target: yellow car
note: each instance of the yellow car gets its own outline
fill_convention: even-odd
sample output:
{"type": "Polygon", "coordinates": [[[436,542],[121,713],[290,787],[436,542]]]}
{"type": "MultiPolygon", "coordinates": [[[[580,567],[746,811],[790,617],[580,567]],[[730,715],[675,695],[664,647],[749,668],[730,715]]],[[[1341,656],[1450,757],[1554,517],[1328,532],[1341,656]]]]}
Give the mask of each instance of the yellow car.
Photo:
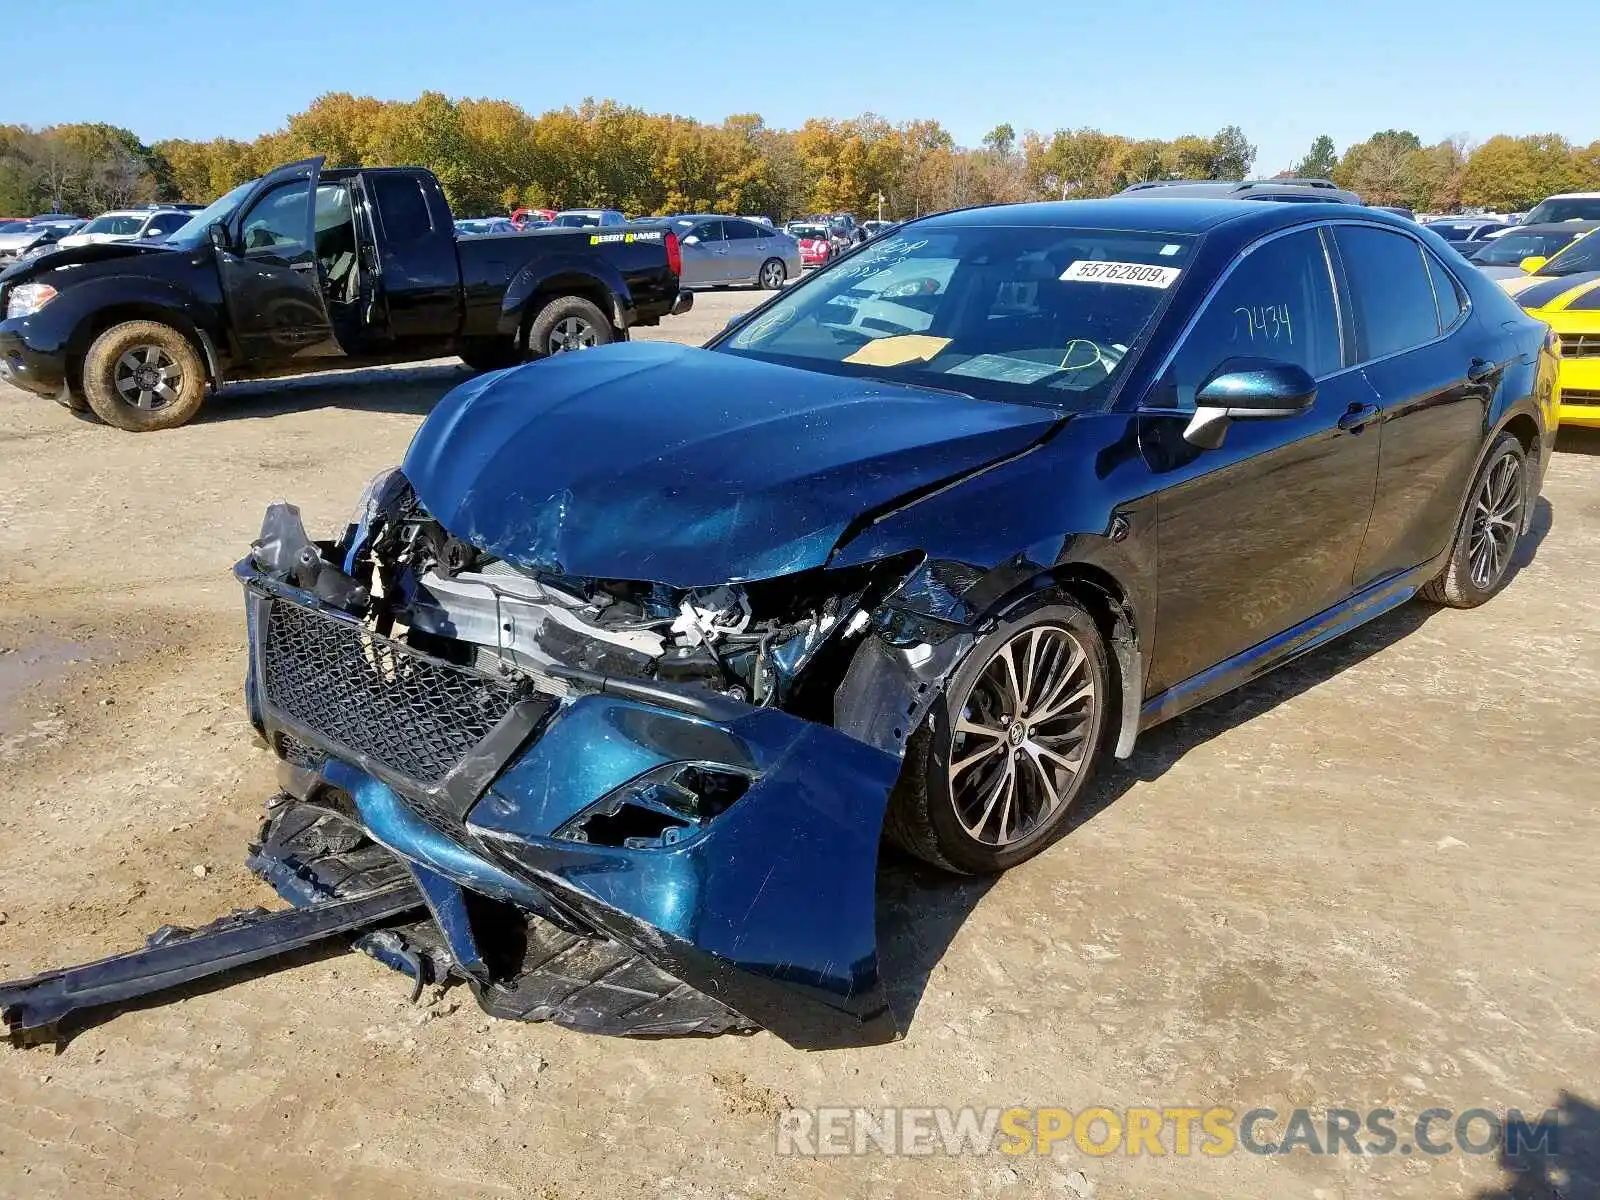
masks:
{"type": "Polygon", "coordinates": [[[1559,402],[1557,417],[1560,424],[1600,429],[1600,236],[1584,236],[1550,259],[1526,258],[1521,264],[1526,274],[1496,281],[1532,316],[1549,324],[1559,337],[1562,360],[1558,379],[1559,402]]]}

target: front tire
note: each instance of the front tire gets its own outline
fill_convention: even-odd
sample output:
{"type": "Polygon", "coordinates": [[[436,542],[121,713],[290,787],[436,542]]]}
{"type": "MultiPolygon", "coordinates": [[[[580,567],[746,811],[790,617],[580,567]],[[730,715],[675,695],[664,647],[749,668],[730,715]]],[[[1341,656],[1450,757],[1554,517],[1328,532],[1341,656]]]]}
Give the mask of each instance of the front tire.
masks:
{"type": "Polygon", "coordinates": [[[119,323],[100,334],[91,345],[83,366],[83,388],[89,407],[103,422],[128,432],[149,432],[185,425],[198,411],[205,397],[206,371],[200,353],[180,331],[160,322],[141,320],[119,323]]]}
{"type": "Polygon", "coordinates": [[[579,296],[563,296],[550,300],[536,315],[530,327],[528,342],[529,352],[537,358],[605,345],[616,339],[610,322],[595,304],[579,296]]]}
{"type": "Polygon", "coordinates": [[[1103,637],[1090,613],[1070,600],[1057,600],[1009,616],[974,646],[928,717],[909,741],[900,780],[891,796],[885,830],[891,841],[926,861],[958,873],[994,873],[1016,865],[1041,851],[1065,822],[1102,756],[1107,714],[1115,709],[1111,668],[1103,637]]]}
{"type": "Polygon", "coordinates": [[[1526,524],[1530,492],[1527,454],[1518,438],[1505,431],[1495,439],[1474,483],[1444,571],[1421,589],[1421,596],[1435,604],[1464,609],[1479,606],[1494,596],[1509,580],[1511,563],[1526,524]]]}

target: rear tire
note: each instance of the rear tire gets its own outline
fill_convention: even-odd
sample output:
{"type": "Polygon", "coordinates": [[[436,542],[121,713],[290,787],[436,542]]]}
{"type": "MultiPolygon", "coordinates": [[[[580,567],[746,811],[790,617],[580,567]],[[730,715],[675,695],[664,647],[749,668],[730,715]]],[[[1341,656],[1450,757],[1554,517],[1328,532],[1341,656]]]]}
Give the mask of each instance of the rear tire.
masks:
{"type": "Polygon", "coordinates": [[[543,357],[606,345],[616,339],[611,323],[595,304],[579,296],[561,296],[547,302],[534,318],[529,331],[528,346],[531,357],[543,357]]]}
{"type": "Polygon", "coordinates": [[[1444,570],[1421,589],[1422,598],[1443,606],[1466,609],[1485,603],[1505,585],[1527,520],[1529,499],[1529,475],[1526,451],[1514,435],[1503,431],[1495,440],[1475,480],[1444,570]]]}
{"type": "Polygon", "coordinates": [[[205,397],[206,366],[196,347],[178,330],[161,322],[141,320],[118,324],[101,333],[91,345],[83,366],[83,389],[89,406],[103,422],[128,432],[146,432],[173,428],[187,423],[197,413],[205,397]]]}
{"type": "Polygon", "coordinates": [[[900,778],[890,799],[884,831],[901,849],[956,873],[995,873],[1019,864],[1044,849],[1068,819],[1103,753],[1109,714],[1116,710],[1112,673],[1103,638],[1091,614],[1070,599],[1061,599],[1012,614],[973,647],[924,721],[909,741],[900,778]]]}
{"type": "Polygon", "coordinates": [[[766,261],[761,268],[757,278],[758,286],[766,290],[780,290],[787,280],[787,269],[782,260],[774,258],[766,261]]]}

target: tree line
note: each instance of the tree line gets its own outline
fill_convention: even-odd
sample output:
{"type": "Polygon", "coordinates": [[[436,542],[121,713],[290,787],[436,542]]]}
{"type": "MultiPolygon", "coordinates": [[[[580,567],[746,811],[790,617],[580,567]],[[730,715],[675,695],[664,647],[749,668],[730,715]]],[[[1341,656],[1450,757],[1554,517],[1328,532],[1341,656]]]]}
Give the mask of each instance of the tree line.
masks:
{"type": "MultiPolygon", "coordinates": [[[[68,124],[39,129],[0,124],[0,213],[22,215],[49,210],[85,213],[164,200],[204,202],[282,162],[323,153],[331,166],[415,164],[432,168],[460,216],[503,212],[518,206],[615,207],[633,216],[680,211],[745,212],[785,218],[816,211],[849,211],[898,219],[969,204],[1102,196],[1150,179],[1237,179],[1250,175],[1257,153],[1239,126],[1169,139],[1135,139],[1085,128],[1040,133],[999,125],[975,147],[962,147],[936,119],[893,123],[871,113],[849,119],[814,118],[795,130],[773,129],[756,113],[731,116],[717,124],[596,100],[534,116],[506,100],[451,99],[430,91],[409,102],[326,93],[276,131],[253,139],[163,140],[147,145],[126,129],[107,124],[68,124]]],[[[1552,192],[1600,188],[1600,140],[1581,148],[1556,135],[1495,136],[1475,147],[1458,138],[1426,146],[1410,131],[1390,129],[1339,152],[1331,138],[1321,135],[1288,174],[1331,178],[1372,202],[1446,213],[1467,205],[1521,211],[1552,192]]]]}

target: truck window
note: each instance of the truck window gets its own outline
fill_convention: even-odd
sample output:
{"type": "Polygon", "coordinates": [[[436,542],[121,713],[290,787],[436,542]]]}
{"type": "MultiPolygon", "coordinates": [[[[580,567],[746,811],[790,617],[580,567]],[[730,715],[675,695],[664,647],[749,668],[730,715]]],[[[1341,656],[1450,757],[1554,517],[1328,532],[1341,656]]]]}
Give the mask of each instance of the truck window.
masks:
{"type": "Polygon", "coordinates": [[[309,257],[309,248],[305,245],[308,189],[307,180],[296,180],[269,190],[257,203],[242,223],[241,242],[245,257],[271,257],[294,261],[309,257]]]}
{"type": "Polygon", "coordinates": [[[385,235],[391,245],[401,245],[416,241],[433,233],[432,219],[427,199],[420,181],[413,176],[381,174],[369,177],[385,235]]]}

